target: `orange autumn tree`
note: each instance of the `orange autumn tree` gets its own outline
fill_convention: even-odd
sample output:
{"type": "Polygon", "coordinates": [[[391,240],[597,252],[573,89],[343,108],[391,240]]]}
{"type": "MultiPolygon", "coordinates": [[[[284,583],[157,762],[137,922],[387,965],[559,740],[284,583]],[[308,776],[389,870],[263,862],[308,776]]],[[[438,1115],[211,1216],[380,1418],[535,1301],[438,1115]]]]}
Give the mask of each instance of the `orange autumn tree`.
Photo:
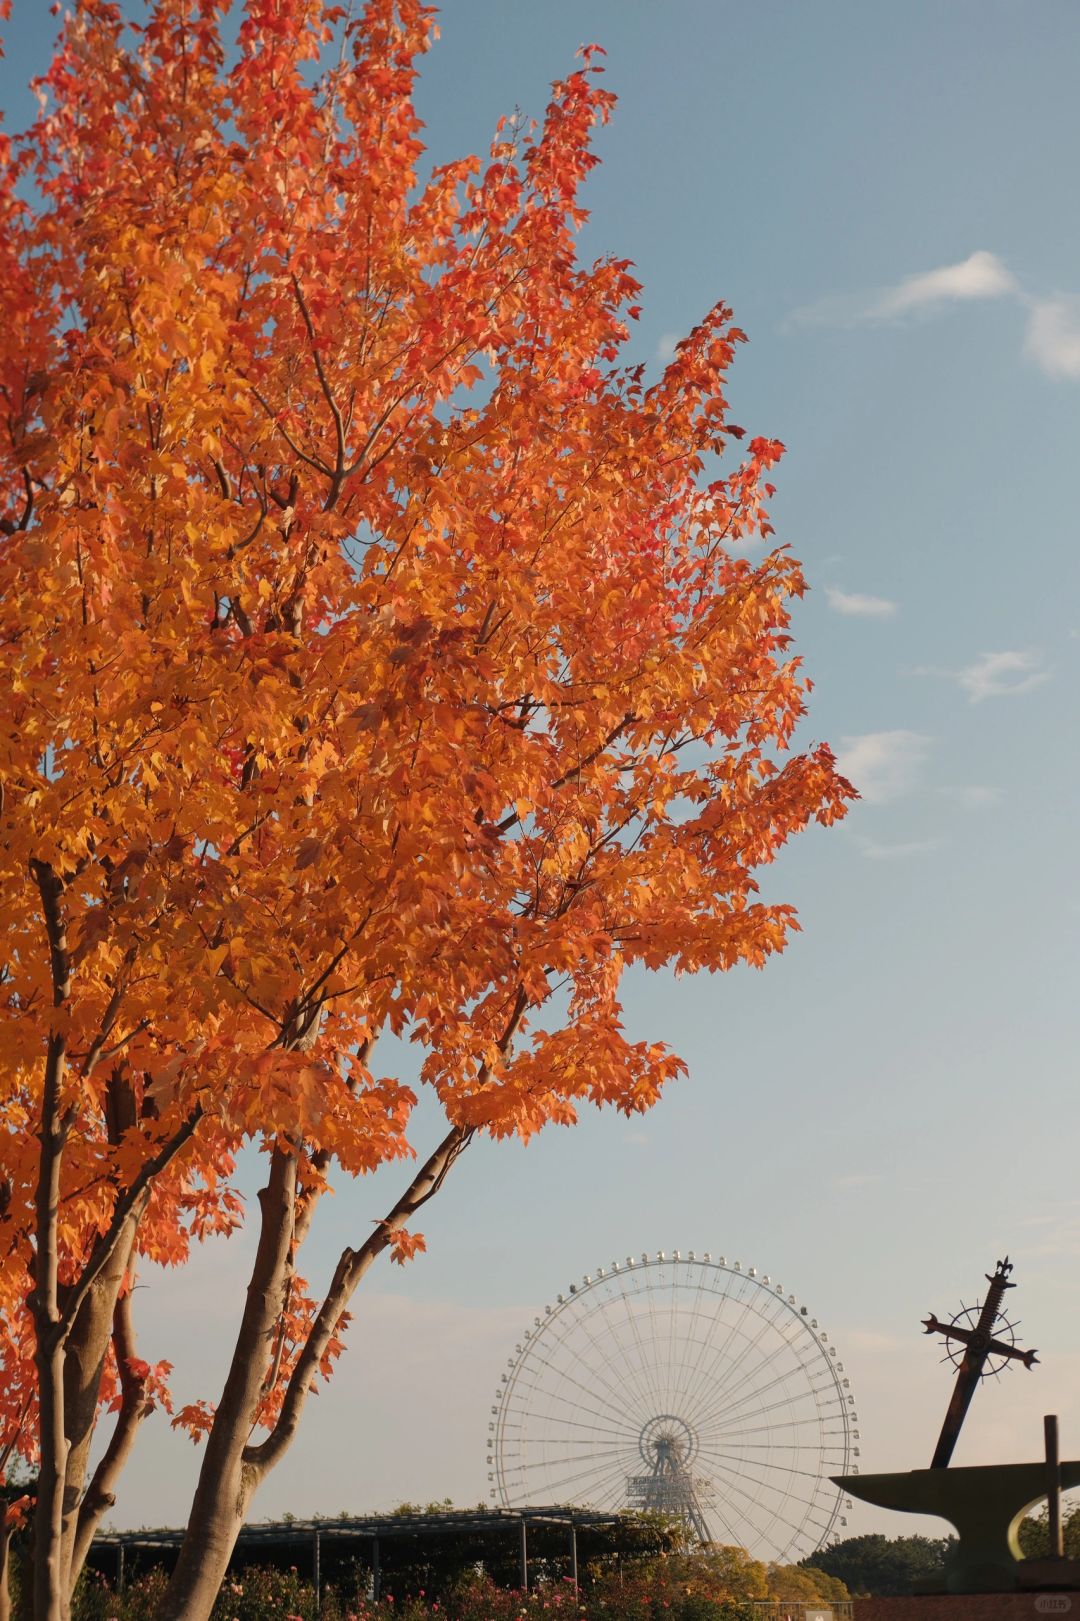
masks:
{"type": "Polygon", "coordinates": [[[806,688],[788,648],[788,604],[804,581],[784,549],[748,555],[739,543],[771,533],[762,505],[781,446],[762,437],[722,466],[733,437],[722,382],[741,334],[717,305],[654,382],[620,360],[640,290],[624,260],[579,264],[575,237],[593,127],[611,111],[594,49],[554,93],[539,128],[501,128],[488,156],[425,171],[412,89],[433,16],[418,0],[371,0],[355,21],[317,0],[245,0],[231,69],[219,36],[223,0],[152,0],[138,28],[107,0],[77,0],[43,84],[43,115],[24,138],[0,146],[0,655],[8,701],[0,734],[2,1246],[0,1443],[36,1465],[34,1617],[59,1619],[143,1417],[167,1398],[168,1365],[138,1358],[131,1288],[140,1256],[176,1264],[194,1239],[240,1219],[230,1173],[243,1143],[265,1149],[256,1259],[220,1399],[175,1415],[207,1444],[165,1618],[206,1618],[255,1489],[292,1442],[313,1379],[330,1371],[353,1292],[383,1250],[402,1261],[423,1245],[412,1223],[476,1133],[525,1138],[588,1102],[641,1112],[682,1065],[663,1045],[626,1039],[618,991],[627,964],[692,971],[763,963],[796,925],[791,907],[758,901],[753,873],[810,820],[833,821],[851,794],[826,747],[790,752],[806,688]],[[342,1254],[322,1300],[308,1298],[298,1255],[330,1173],[357,1175],[402,1159],[401,1198],[342,1254]],[[446,1114],[443,1139],[417,1157],[407,1135],[415,1093],[371,1066],[380,1032],[406,1034],[422,1046],[421,1077],[446,1114]],[[92,1475],[89,1449],[104,1411],[114,1427],[92,1475]]]}

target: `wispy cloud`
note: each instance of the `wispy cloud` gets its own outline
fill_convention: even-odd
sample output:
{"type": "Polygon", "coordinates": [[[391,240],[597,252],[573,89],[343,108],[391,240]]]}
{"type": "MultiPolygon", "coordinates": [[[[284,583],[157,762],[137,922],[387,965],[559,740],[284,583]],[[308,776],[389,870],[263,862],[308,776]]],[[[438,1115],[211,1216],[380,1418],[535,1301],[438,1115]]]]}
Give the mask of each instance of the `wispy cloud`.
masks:
{"type": "Polygon", "coordinates": [[[880,861],[890,861],[903,860],[931,852],[939,848],[942,841],[937,838],[891,842],[881,842],[862,837],[859,841],[862,854],[868,859],[880,861]]]}
{"type": "Polygon", "coordinates": [[[886,803],[901,796],[913,787],[925,762],[931,740],[924,735],[908,730],[897,729],[843,737],[836,764],[841,774],[849,779],[868,803],[886,803]]]}
{"type": "Polygon", "coordinates": [[[674,358],[681,334],[670,332],[662,335],[658,342],[656,350],[656,359],[666,362],[674,358]]]}
{"type": "Polygon", "coordinates": [[[1017,291],[1017,285],[1013,276],[993,253],[979,249],[964,261],[909,276],[896,285],[884,290],[867,313],[872,318],[895,319],[920,309],[952,302],[996,298],[1017,291]]]}
{"type": "Polygon", "coordinates": [[[1062,1256],[1075,1257],[1080,1255],[1080,1210],[1073,1201],[1059,1201],[1040,1211],[1030,1212],[1020,1218],[1019,1226],[1029,1229],[1024,1241],[1025,1255],[1042,1258],[1062,1256]]]}
{"type": "Polygon", "coordinates": [[[1027,308],[1028,314],[1024,343],[1024,355],[1049,377],[1080,381],[1080,294],[1059,294],[1039,297],[1028,293],[995,253],[979,249],[964,260],[907,276],[897,283],[871,292],[832,294],[793,311],[786,325],[849,328],[862,324],[896,322],[920,313],[937,313],[951,305],[1009,297],[1027,308]]]}
{"type": "Polygon", "coordinates": [[[1042,667],[1040,658],[1034,653],[1012,650],[982,654],[970,664],[956,672],[955,678],[973,704],[995,697],[1018,695],[1032,690],[1049,679],[1049,672],[1042,667]]]}
{"type": "Polygon", "coordinates": [[[832,587],[826,587],[826,595],[829,606],[832,610],[846,616],[876,618],[892,617],[898,609],[896,603],[885,598],[859,593],[851,593],[832,587]]]}
{"type": "Polygon", "coordinates": [[[1080,378],[1080,297],[1059,296],[1052,298],[1032,301],[1025,342],[1025,354],[1048,376],[1075,379],[1080,378]]]}
{"type": "Polygon", "coordinates": [[[900,320],[919,311],[934,310],[952,303],[991,299],[1018,293],[1016,280],[997,256],[985,250],[978,250],[962,261],[910,275],[895,284],[866,293],[832,295],[796,310],[791,318],[794,323],[802,325],[852,326],[862,323],[900,320]]]}

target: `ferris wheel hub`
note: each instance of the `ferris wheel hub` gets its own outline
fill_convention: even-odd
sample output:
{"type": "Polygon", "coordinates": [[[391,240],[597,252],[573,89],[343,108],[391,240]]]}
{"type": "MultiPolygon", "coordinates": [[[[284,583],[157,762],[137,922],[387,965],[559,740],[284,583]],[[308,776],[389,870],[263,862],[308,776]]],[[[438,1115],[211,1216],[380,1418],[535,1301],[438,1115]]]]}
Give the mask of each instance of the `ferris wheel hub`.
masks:
{"type": "Polygon", "coordinates": [[[698,1451],[698,1437],[696,1432],[686,1420],[677,1415],[665,1413],[654,1416],[642,1427],[639,1437],[639,1451],[644,1462],[652,1468],[665,1454],[674,1463],[682,1467],[688,1465],[698,1451]]]}

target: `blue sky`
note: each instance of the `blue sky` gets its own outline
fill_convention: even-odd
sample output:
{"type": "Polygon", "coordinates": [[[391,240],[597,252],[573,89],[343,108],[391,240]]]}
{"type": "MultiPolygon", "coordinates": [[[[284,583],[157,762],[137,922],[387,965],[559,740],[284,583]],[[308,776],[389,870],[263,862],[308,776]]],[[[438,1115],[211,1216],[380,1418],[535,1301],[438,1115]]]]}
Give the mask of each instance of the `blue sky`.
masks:
{"type": "MultiPolygon", "coordinates": [[[[979,1392],[957,1463],[1038,1456],[1043,1412],[1059,1412],[1066,1456],[1080,1455],[1080,1203],[1075,1184],[1080,1112],[1077,1084],[1076,690],[1080,649],[1075,472],[1080,379],[1080,218],[1075,207],[1080,14],[1071,0],[736,5],[725,0],[449,0],[418,95],[435,161],[484,148],[501,113],[541,114],[549,81],[571,69],[580,43],[600,41],[619,102],[587,190],[582,252],[631,257],[645,286],[635,357],[655,365],[718,297],[749,335],[729,387],[735,421],[786,441],[773,522],[805,566],[813,590],[796,615],[796,643],[817,686],[803,740],[829,739],[864,795],[843,828],[806,834],[766,878],[766,893],[797,903],[804,931],[769,969],[708,979],[633,978],[626,996],[630,1033],[671,1041],[691,1072],[643,1122],[596,1116],[529,1146],[471,1149],[424,1222],[430,1253],[401,1272],[387,1267],[358,1301],[348,1354],[255,1513],[364,1511],[407,1498],[476,1501],[488,1492],[483,1447],[492,1390],[522,1328],[571,1278],[629,1252],[683,1247],[735,1254],[782,1279],[831,1330],[858,1393],[863,1468],[911,1468],[928,1463],[950,1388],[919,1318],[970,1303],[999,1253],[1015,1257],[1022,1332],[1044,1360],[979,1392]]],[[[207,1250],[181,1279],[144,1278],[141,1354],[175,1360],[178,1396],[212,1395],[219,1348],[246,1277],[244,1240],[207,1250]]],[[[189,1496],[197,1457],[157,1419],[147,1426],[114,1516],[118,1525],[177,1520],[189,1496]]],[[[308,1273],[314,1283],[393,1196],[383,1176],[340,1192],[321,1214],[308,1273]]],[[[17,0],[0,95],[13,128],[31,109],[19,86],[43,65],[52,24],[39,0],[17,0]]],[[[912,1530],[900,1517],[855,1510],[850,1529],[912,1530]]],[[[437,1123],[422,1116],[415,1137],[423,1149],[437,1123]]]]}

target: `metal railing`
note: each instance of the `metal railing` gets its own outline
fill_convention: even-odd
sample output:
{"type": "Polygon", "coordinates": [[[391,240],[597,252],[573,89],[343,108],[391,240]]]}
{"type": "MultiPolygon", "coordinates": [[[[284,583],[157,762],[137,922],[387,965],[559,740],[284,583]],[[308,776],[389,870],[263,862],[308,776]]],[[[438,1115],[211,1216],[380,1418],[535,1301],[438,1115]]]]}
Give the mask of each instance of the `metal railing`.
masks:
{"type": "Polygon", "coordinates": [[[849,1599],[828,1601],[767,1599],[751,1600],[756,1621],[825,1621],[855,1621],[855,1600],[849,1599]]]}

